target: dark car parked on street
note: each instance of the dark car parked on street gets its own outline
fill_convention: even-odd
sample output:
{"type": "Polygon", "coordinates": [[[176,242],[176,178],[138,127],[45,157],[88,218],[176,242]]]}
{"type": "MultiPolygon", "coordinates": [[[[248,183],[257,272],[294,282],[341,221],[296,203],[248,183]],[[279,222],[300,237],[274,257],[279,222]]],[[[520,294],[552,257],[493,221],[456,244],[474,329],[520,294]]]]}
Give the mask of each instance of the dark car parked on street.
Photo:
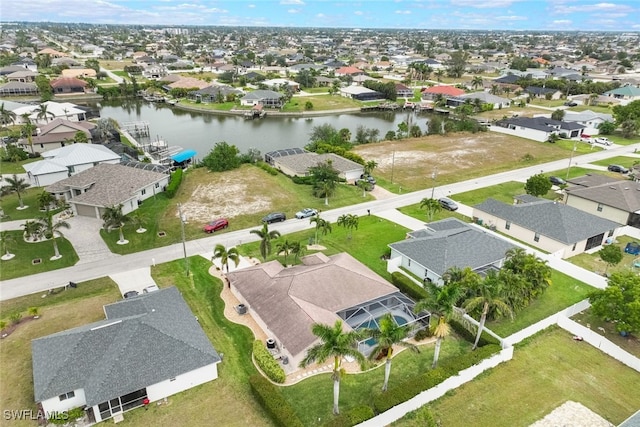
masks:
{"type": "Polygon", "coordinates": [[[282,222],[286,220],[286,216],[284,213],[280,212],[273,212],[275,213],[270,213],[265,216],[262,218],[262,222],[268,224],[276,222],[282,222]]]}
{"type": "Polygon", "coordinates": [[[559,177],[555,176],[550,176],[549,179],[552,184],[560,186],[566,184],[566,181],[563,179],[559,177]]]}
{"type": "Polygon", "coordinates": [[[608,170],[612,172],[617,172],[623,174],[625,174],[629,172],[630,171],[626,168],[620,165],[619,165],[612,164],[608,166],[608,170]]]}

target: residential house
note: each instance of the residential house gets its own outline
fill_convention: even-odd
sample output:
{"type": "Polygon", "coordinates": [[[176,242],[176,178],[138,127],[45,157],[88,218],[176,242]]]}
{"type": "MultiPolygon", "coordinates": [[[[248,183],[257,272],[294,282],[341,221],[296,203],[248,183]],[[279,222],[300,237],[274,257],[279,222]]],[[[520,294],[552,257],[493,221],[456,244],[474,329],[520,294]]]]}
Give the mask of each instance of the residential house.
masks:
{"type": "Polygon", "coordinates": [[[359,101],[383,100],[385,99],[383,94],[374,90],[361,86],[350,85],[352,86],[341,87],[339,91],[340,95],[344,97],[355,99],[359,101]]]}
{"type": "Polygon", "coordinates": [[[574,122],[559,121],[544,117],[514,117],[506,119],[499,120],[492,125],[488,130],[517,136],[541,142],[548,141],[551,136],[564,134],[569,138],[579,138],[585,129],[584,125],[574,122]]]}
{"type": "Polygon", "coordinates": [[[473,216],[479,220],[485,225],[525,243],[551,253],[560,258],[568,258],[599,247],[609,239],[614,238],[621,224],[583,211],[574,207],[553,201],[526,195],[518,198],[519,204],[507,204],[490,198],[473,207],[473,216]]]}
{"type": "Polygon", "coordinates": [[[242,106],[252,106],[261,105],[264,107],[276,108],[280,108],[284,105],[283,95],[277,92],[270,90],[256,90],[248,93],[240,99],[242,106]]]}
{"type": "Polygon", "coordinates": [[[28,70],[24,70],[20,71],[17,71],[10,74],[6,75],[7,82],[15,82],[28,83],[35,82],[35,78],[39,75],[37,74],[39,73],[28,70]]]}
{"type": "Polygon", "coordinates": [[[35,83],[9,82],[0,86],[0,96],[34,96],[39,94],[39,89],[35,83]]]}
{"type": "Polygon", "coordinates": [[[143,68],[142,75],[144,78],[157,80],[162,78],[168,74],[168,69],[164,65],[158,64],[151,64],[153,65],[148,65],[143,68]]]}
{"type": "Polygon", "coordinates": [[[58,51],[54,49],[48,47],[43,49],[42,49],[37,53],[40,55],[49,55],[51,58],[55,58],[67,57],[71,56],[63,52],[58,51]]]}
{"type": "Polygon", "coordinates": [[[421,95],[422,100],[435,100],[441,96],[445,98],[451,97],[462,96],[465,92],[464,90],[456,88],[457,87],[446,85],[436,85],[438,86],[433,86],[426,89],[422,90],[421,95]]]}
{"type": "Polygon", "coordinates": [[[69,77],[61,77],[50,82],[52,88],[55,95],[73,94],[84,93],[88,83],[84,81],[77,78],[69,77]]]}
{"type": "Polygon", "coordinates": [[[39,409],[45,413],[64,412],[78,407],[84,409],[90,423],[103,421],[150,402],[154,402],[218,378],[217,365],[222,360],[176,287],[169,287],[103,306],[106,319],[36,339],[31,342],[34,394],[39,409]]]}
{"type": "Polygon", "coordinates": [[[335,75],[338,76],[350,76],[354,77],[358,75],[362,75],[365,74],[364,71],[355,67],[345,66],[338,68],[335,71],[335,75]]]}
{"type": "Polygon", "coordinates": [[[535,98],[538,97],[546,98],[548,96],[552,97],[549,99],[557,100],[562,97],[562,92],[556,89],[549,88],[543,87],[529,86],[525,89],[525,93],[526,93],[535,98]]]}
{"type": "Polygon", "coordinates": [[[475,104],[477,99],[483,105],[490,105],[494,109],[500,109],[508,107],[511,105],[511,100],[508,98],[499,97],[488,92],[481,91],[483,92],[476,92],[468,93],[455,97],[447,98],[447,105],[455,107],[464,104],[469,101],[473,104],[475,104]]]}
{"type": "Polygon", "coordinates": [[[197,102],[208,103],[217,103],[221,100],[225,101],[229,95],[236,95],[238,96],[244,94],[241,90],[225,85],[211,85],[202,89],[188,93],[188,98],[197,102]]]}
{"type": "Polygon", "coordinates": [[[273,79],[265,80],[262,83],[268,87],[275,91],[282,90],[286,87],[290,88],[295,92],[299,92],[301,86],[297,82],[287,79],[282,78],[273,79]]]}
{"type": "Polygon", "coordinates": [[[401,83],[396,83],[395,85],[396,89],[396,93],[398,98],[413,98],[414,94],[413,89],[412,89],[401,83]]]}
{"type": "Polygon", "coordinates": [[[57,118],[37,128],[37,134],[31,138],[31,143],[29,143],[28,138],[21,139],[21,143],[26,151],[33,152],[40,152],[57,148],[62,147],[69,144],[73,144],[77,133],[81,132],[85,135],[89,144],[92,140],[91,130],[95,129],[96,125],[90,122],[85,121],[81,122],[74,122],[64,119],[57,118]]]}
{"type": "Polygon", "coordinates": [[[444,283],[442,277],[451,268],[463,269],[468,267],[475,272],[483,275],[490,270],[499,270],[503,265],[506,252],[515,246],[478,226],[466,223],[454,218],[448,218],[427,224],[424,229],[411,232],[407,234],[407,239],[390,244],[391,253],[387,268],[389,272],[407,270],[425,281],[433,282],[440,285],[444,283]]]}
{"type": "Polygon", "coordinates": [[[590,135],[595,135],[599,134],[599,127],[602,123],[609,122],[613,123],[614,119],[611,114],[599,113],[589,110],[585,110],[580,112],[566,111],[562,121],[569,122],[574,122],[585,126],[583,133],[590,135]]]}
{"type": "MultiPolygon", "coordinates": [[[[227,276],[231,292],[248,308],[248,312],[268,337],[276,343],[279,353],[279,358],[293,367],[297,367],[309,348],[319,340],[311,331],[314,323],[333,325],[340,319],[343,323],[343,328],[348,331],[377,326],[377,319],[391,312],[398,321],[411,326],[423,326],[428,323],[429,313],[421,313],[417,315],[413,313],[414,302],[405,296],[395,287],[347,253],[341,253],[328,257],[321,252],[301,258],[302,264],[286,268],[276,260],[232,271],[227,276]]],[[[365,354],[372,349],[371,343],[363,339],[357,347],[365,354]]]]}
{"type": "Polygon", "coordinates": [[[42,187],[50,185],[90,168],[101,163],[119,164],[121,156],[104,146],[97,144],[90,144],[80,143],[66,146],[41,153],[43,160],[25,164],[24,166],[32,187],[42,187]]]}
{"type": "Polygon", "coordinates": [[[31,122],[35,124],[46,124],[57,118],[63,119],[66,121],[78,122],[87,120],[87,113],[89,109],[85,107],[81,107],[72,103],[64,102],[47,101],[43,103],[46,107],[47,111],[47,117],[38,117],[40,104],[30,105],[24,105],[21,107],[14,110],[17,116],[16,123],[23,123],[23,115],[26,114],[31,122]]]}
{"type": "Polygon", "coordinates": [[[590,174],[580,177],[574,178],[568,181],[569,186],[565,189],[564,203],[568,205],[602,218],[608,219],[618,223],[640,228],[640,183],[629,180],[621,180],[597,174],[590,174]]]}
{"type": "Polygon", "coordinates": [[[293,153],[289,155],[282,155],[278,157],[271,157],[273,161],[273,166],[289,176],[305,176],[309,175],[309,168],[330,161],[332,166],[339,172],[339,176],[349,182],[353,182],[361,177],[364,172],[364,166],[333,153],[326,153],[322,154],[312,153],[293,153]]]}
{"type": "Polygon", "coordinates": [[[17,72],[21,72],[25,71],[25,68],[21,66],[15,65],[9,65],[0,68],[0,76],[7,76],[13,73],[17,72]]]}
{"type": "Polygon", "coordinates": [[[626,86],[620,87],[604,93],[605,96],[620,100],[621,105],[625,105],[629,103],[640,99],[640,88],[630,85],[626,86]]]}
{"type": "Polygon", "coordinates": [[[170,179],[169,175],[122,165],[100,163],[75,175],[46,187],[45,191],[51,193],[57,198],[62,198],[69,204],[76,215],[101,218],[106,207],[122,205],[122,211],[125,215],[137,209],[140,203],[160,192],[164,191],[170,179]]]}

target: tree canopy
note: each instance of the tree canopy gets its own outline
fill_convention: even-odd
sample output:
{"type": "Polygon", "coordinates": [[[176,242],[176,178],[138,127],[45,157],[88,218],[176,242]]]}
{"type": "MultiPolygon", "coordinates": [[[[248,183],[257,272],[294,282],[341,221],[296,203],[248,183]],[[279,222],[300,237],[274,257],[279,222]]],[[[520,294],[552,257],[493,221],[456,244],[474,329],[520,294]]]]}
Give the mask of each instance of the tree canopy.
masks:
{"type": "Polygon", "coordinates": [[[541,174],[537,174],[532,176],[526,181],[524,189],[526,193],[533,196],[538,197],[545,195],[550,189],[551,191],[552,184],[549,179],[545,175],[541,174]]]}
{"type": "Polygon", "coordinates": [[[214,148],[210,152],[202,161],[203,165],[209,169],[209,170],[218,172],[232,170],[237,168],[241,165],[241,160],[238,148],[234,145],[230,145],[226,142],[222,141],[215,144],[214,148]]]}
{"type": "Polygon", "coordinates": [[[593,313],[600,317],[614,322],[618,332],[636,332],[640,331],[640,277],[633,272],[613,273],[605,289],[593,291],[589,296],[593,313]]]}

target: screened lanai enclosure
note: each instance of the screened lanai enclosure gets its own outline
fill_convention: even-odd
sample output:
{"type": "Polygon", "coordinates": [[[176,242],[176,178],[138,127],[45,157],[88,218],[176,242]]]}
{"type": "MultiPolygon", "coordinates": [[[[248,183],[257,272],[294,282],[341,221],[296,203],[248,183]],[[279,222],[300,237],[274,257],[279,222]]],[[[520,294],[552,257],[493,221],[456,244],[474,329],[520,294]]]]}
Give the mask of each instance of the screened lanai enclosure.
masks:
{"type": "MultiPolygon", "coordinates": [[[[396,292],[338,312],[337,315],[354,330],[367,329],[379,329],[379,321],[385,314],[390,313],[398,326],[408,325],[410,331],[409,336],[413,336],[417,331],[429,325],[430,313],[425,311],[418,313],[414,313],[415,302],[400,292],[396,292]]],[[[372,339],[367,339],[358,342],[358,350],[367,357],[376,345],[376,341],[372,339]]]]}

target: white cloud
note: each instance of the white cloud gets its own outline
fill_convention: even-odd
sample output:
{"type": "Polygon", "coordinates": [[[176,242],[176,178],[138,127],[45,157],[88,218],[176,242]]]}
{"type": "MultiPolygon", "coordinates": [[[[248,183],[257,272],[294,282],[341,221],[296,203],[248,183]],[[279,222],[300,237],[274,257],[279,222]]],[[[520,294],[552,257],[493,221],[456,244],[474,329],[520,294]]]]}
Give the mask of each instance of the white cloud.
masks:
{"type": "Polygon", "coordinates": [[[317,15],[316,13],[316,18],[326,18],[326,15],[322,13],[318,13],[317,15]]]}
{"type": "Polygon", "coordinates": [[[410,15],[412,12],[409,10],[396,10],[395,13],[396,14],[410,15]]]}
{"type": "Polygon", "coordinates": [[[257,6],[253,4],[250,4],[246,6],[249,8],[254,8],[257,6]]]}
{"type": "Polygon", "coordinates": [[[510,6],[518,0],[451,0],[451,5],[461,7],[484,8],[502,8],[510,6]]]}
{"type": "Polygon", "coordinates": [[[510,15],[506,16],[499,16],[492,18],[499,21],[519,21],[528,20],[528,18],[524,16],[513,15],[510,15]]]}
{"type": "Polygon", "coordinates": [[[560,20],[556,20],[552,21],[553,25],[571,25],[573,22],[570,20],[566,19],[562,19],[560,20]]]}
{"type": "Polygon", "coordinates": [[[303,5],[305,4],[304,1],[300,0],[281,0],[280,3],[280,4],[285,5],[303,5]]]}
{"type": "Polygon", "coordinates": [[[360,11],[354,11],[354,14],[360,16],[364,15],[364,12],[360,11]]]}
{"type": "Polygon", "coordinates": [[[631,6],[624,4],[618,4],[603,2],[599,3],[591,4],[569,5],[565,4],[554,4],[552,8],[553,12],[560,14],[583,13],[593,13],[611,12],[618,13],[631,12],[634,10],[631,6]]]}
{"type": "Polygon", "coordinates": [[[288,9],[287,12],[291,14],[297,14],[302,12],[302,10],[300,9],[288,9]]]}

